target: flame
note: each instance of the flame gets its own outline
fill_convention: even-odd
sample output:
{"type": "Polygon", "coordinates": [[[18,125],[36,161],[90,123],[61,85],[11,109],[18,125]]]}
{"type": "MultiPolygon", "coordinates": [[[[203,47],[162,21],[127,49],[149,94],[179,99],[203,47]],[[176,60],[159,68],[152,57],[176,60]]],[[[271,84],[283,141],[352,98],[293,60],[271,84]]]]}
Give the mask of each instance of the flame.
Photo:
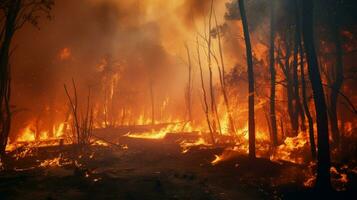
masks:
{"type": "Polygon", "coordinates": [[[33,123],[31,123],[23,129],[23,130],[19,135],[19,136],[16,141],[17,142],[33,142],[37,140],[59,139],[60,139],[64,137],[65,129],[65,123],[63,122],[56,125],[55,125],[52,127],[52,131],[53,135],[51,138],[49,135],[49,130],[44,130],[39,132],[38,134],[38,138],[36,138],[36,132],[33,123]]]}
{"type": "Polygon", "coordinates": [[[210,146],[212,145],[208,143],[201,137],[200,136],[197,140],[192,142],[188,141],[185,140],[180,143],[181,149],[182,147],[182,152],[183,154],[188,152],[190,149],[191,148],[197,146],[210,146]]]}
{"type": "Polygon", "coordinates": [[[171,124],[166,127],[161,129],[157,131],[153,130],[148,132],[142,133],[129,133],[124,136],[126,136],[132,138],[150,139],[162,139],[166,137],[167,133],[172,132],[178,132],[183,127],[179,124],[181,123],[173,123],[175,124],[171,124]]]}
{"type": "Polygon", "coordinates": [[[125,136],[132,138],[149,139],[163,139],[166,135],[167,133],[164,131],[158,131],[152,130],[151,132],[139,133],[135,134],[134,132],[133,134],[131,133],[126,134],[125,136]]]}
{"type": "Polygon", "coordinates": [[[45,160],[42,162],[41,162],[39,166],[42,167],[46,168],[49,167],[61,166],[61,162],[60,164],[61,157],[56,157],[56,158],[45,160]]]}
{"type": "Polygon", "coordinates": [[[305,181],[304,181],[303,185],[306,187],[313,187],[314,183],[315,185],[316,177],[315,176],[311,176],[305,181]]]}
{"type": "Polygon", "coordinates": [[[213,165],[217,164],[218,162],[222,161],[222,156],[217,155],[213,155],[215,156],[215,159],[210,163],[213,165]]]}
{"type": "Polygon", "coordinates": [[[17,142],[28,142],[35,141],[35,132],[31,129],[31,125],[27,126],[24,130],[20,135],[20,136],[17,140],[17,142]]]}
{"type": "Polygon", "coordinates": [[[61,123],[57,126],[55,126],[53,127],[54,131],[53,129],[54,135],[56,137],[63,137],[64,133],[64,131],[65,123],[61,123]]]}
{"type": "Polygon", "coordinates": [[[11,152],[16,150],[20,147],[26,147],[21,150],[14,155],[15,159],[23,158],[27,156],[32,154],[33,147],[38,147],[51,146],[69,143],[70,139],[66,135],[67,130],[66,123],[62,122],[54,125],[51,129],[52,134],[50,137],[50,130],[41,130],[36,133],[36,129],[34,125],[34,122],[30,122],[25,128],[20,131],[16,140],[10,142],[6,147],[6,151],[11,152]]]}
{"type": "Polygon", "coordinates": [[[48,159],[43,161],[39,164],[39,167],[45,168],[54,167],[60,167],[71,163],[71,161],[63,157],[61,153],[59,156],[52,159],[48,159]]]}
{"type": "Polygon", "coordinates": [[[270,157],[271,160],[283,160],[291,162],[300,164],[304,163],[304,155],[302,155],[302,151],[306,148],[308,148],[308,137],[306,132],[301,132],[295,137],[287,137],[284,142],[284,143],[277,147],[276,151],[270,157]]]}
{"type": "Polygon", "coordinates": [[[93,145],[99,146],[103,146],[106,147],[110,145],[106,142],[102,140],[95,140],[90,143],[93,145]]]}

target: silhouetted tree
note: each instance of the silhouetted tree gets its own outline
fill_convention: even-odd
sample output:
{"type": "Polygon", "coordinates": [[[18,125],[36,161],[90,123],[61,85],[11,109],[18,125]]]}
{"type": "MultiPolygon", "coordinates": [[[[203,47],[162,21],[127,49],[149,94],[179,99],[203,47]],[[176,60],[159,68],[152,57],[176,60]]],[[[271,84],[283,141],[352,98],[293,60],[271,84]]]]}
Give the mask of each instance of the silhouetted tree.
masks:
{"type": "Polygon", "coordinates": [[[342,86],[343,82],[343,52],[340,31],[341,33],[340,22],[340,12],[339,5],[340,7],[339,1],[333,1],[332,5],[330,5],[330,12],[329,12],[331,19],[332,38],[335,45],[335,56],[336,60],[332,70],[330,70],[330,78],[331,91],[329,97],[329,116],[333,141],[335,145],[339,144],[340,137],[340,133],[338,125],[337,110],[337,104],[340,90],[342,86]]]}
{"type": "Polygon", "coordinates": [[[294,119],[299,125],[299,116],[300,118],[300,126],[302,131],[305,131],[306,127],[305,126],[305,117],[303,109],[301,104],[299,82],[299,76],[298,71],[299,63],[298,65],[299,59],[298,57],[299,53],[299,47],[301,43],[301,36],[299,23],[299,7],[297,2],[295,2],[294,11],[295,9],[295,21],[294,19],[295,25],[294,45],[293,66],[293,94],[294,114],[294,119]]]}
{"type": "Polygon", "coordinates": [[[203,75],[202,63],[201,62],[200,48],[199,43],[197,38],[197,57],[200,73],[201,88],[202,88],[203,95],[204,111],[208,127],[210,132],[210,136],[212,141],[212,144],[215,144],[216,142],[214,137],[213,132],[212,126],[209,114],[209,108],[207,100],[207,93],[205,87],[203,75]]]}
{"type": "Polygon", "coordinates": [[[307,96],[306,85],[305,75],[304,68],[304,53],[303,48],[301,42],[300,45],[299,49],[300,53],[300,58],[301,72],[300,70],[301,76],[301,82],[302,94],[302,98],[304,110],[304,112],[308,120],[309,132],[309,138],[311,153],[312,158],[315,159],[316,159],[316,148],[314,132],[314,124],[313,119],[310,112],[308,104],[308,100],[307,96]]]}
{"type": "MultiPolygon", "coordinates": [[[[301,20],[300,16],[301,12],[299,1],[300,0],[295,0],[296,16],[296,32],[298,33],[297,37],[299,37],[297,40],[299,46],[300,62],[300,71],[301,83],[302,103],[304,111],[303,113],[305,114],[308,121],[309,138],[311,153],[312,159],[316,160],[316,148],[314,132],[314,123],[309,109],[308,102],[306,87],[305,73],[304,68],[304,50],[302,45],[301,36],[301,20]]],[[[301,123],[304,123],[303,119],[301,123]]]]}
{"type": "Polygon", "coordinates": [[[323,191],[328,191],[331,189],[330,172],[330,160],[329,139],[328,126],[327,111],[324,92],[323,87],[321,80],[320,71],[318,66],[318,62],[315,49],[314,40],[313,17],[314,1],[308,0],[303,0],[303,36],[309,72],[309,75],[312,87],[316,114],[317,131],[318,141],[317,168],[316,189],[323,191]]]}
{"type": "Polygon", "coordinates": [[[276,116],[275,104],[276,90],[276,80],[275,59],[275,9],[275,0],[272,0],[270,6],[271,11],[270,32],[270,49],[269,53],[270,57],[270,73],[271,77],[270,82],[270,122],[272,138],[272,142],[274,146],[278,145],[277,127],[276,116]]]}
{"type": "Polygon", "coordinates": [[[24,24],[29,23],[33,24],[34,26],[38,26],[38,19],[43,15],[49,17],[50,11],[54,3],[53,0],[2,0],[0,3],[0,157],[4,156],[10,130],[11,126],[11,111],[10,107],[11,87],[11,69],[10,65],[11,45],[14,35],[18,30],[22,28],[24,24]]]}
{"type": "Polygon", "coordinates": [[[234,123],[233,119],[230,105],[229,100],[228,94],[227,93],[225,71],[225,65],[222,47],[221,36],[221,31],[218,26],[216,14],[215,15],[216,35],[218,40],[218,44],[220,60],[220,65],[217,58],[216,61],[219,74],[220,83],[223,97],[227,112],[228,116],[229,124],[229,130],[232,135],[235,135],[235,130],[234,123]],[[221,68],[220,66],[221,64],[221,68]]]}
{"type": "Polygon", "coordinates": [[[238,3],[242,21],[244,34],[246,49],[247,64],[248,78],[248,107],[249,117],[248,121],[249,143],[249,155],[252,159],[256,157],[255,148],[255,131],[254,100],[254,72],[253,68],[252,51],[249,31],[247,19],[245,11],[244,2],[244,0],[238,0],[238,3]]]}

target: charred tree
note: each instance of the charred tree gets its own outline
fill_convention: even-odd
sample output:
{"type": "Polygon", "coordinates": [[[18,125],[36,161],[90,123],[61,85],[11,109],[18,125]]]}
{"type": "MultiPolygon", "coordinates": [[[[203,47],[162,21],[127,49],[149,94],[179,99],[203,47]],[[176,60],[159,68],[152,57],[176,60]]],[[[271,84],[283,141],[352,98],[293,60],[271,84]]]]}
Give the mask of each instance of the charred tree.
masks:
{"type": "Polygon", "coordinates": [[[280,117],[280,122],[281,134],[284,139],[286,135],[284,129],[284,122],[282,117],[280,117]]]}
{"type": "Polygon", "coordinates": [[[316,158],[316,148],[314,132],[314,124],[313,119],[310,112],[308,104],[308,100],[307,96],[306,85],[305,75],[304,68],[304,54],[301,42],[300,45],[299,49],[300,53],[301,72],[301,80],[302,94],[302,98],[304,110],[304,112],[306,116],[308,121],[309,137],[310,147],[311,151],[311,155],[314,161],[316,158]]]}
{"type": "Polygon", "coordinates": [[[186,93],[186,102],[188,118],[188,121],[192,122],[192,66],[190,52],[188,47],[186,43],[185,45],[186,51],[187,52],[188,66],[188,82],[185,93],[186,93]]]}
{"type": "Polygon", "coordinates": [[[304,112],[302,108],[300,96],[299,83],[298,67],[299,67],[298,63],[299,61],[298,57],[299,53],[299,46],[301,42],[301,36],[299,23],[299,12],[298,3],[296,3],[295,6],[295,37],[294,46],[293,67],[293,93],[294,113],[294,117],[298,124],[299,122],[299,116],[300,118],[300,126],[302,131],[305,131],[306,127],[305,126],[305,117],[304,112]]]}
{"type": "Polygon", "coordinates": [[[150,77],[149,90],[150,94],[151,106],[151,124],[154,125],[155,123],[155,105],[154,98],[153,83],[152,77],[150,77]]]}
{"type": "Polygon", "coordinates": [[[0,16],[1,14],[0,23],[0,157],[4,156],[9,134],[11,127],[11,117],[12,115],[10,107],[11,85],[11,68],[10,64],[11,44],[13,38],[16,31],[23,27],[24,24],[28,22],[36,26],[38,25],[39,13],[45,13],[49,18],[50,14],[50,11],[53,5],[53,1],[51,0],[46,1],[40,0],[35,0],[31,1],[25,0],[6,0],[4,1],[0,1],[0,16]]]}
{"type": "Polygon", "coordinates": [[[103,109],[104,117],[103,115],[104,119],[104,124],[105,128],[108,128],[109,127],[108,112],[109,111],[108,106],[108,95],[107,88],[104,88],[104,102],[103,109]]]}
{"type": "MultiPolygon", "coordinates": [[[[298,41],[299,46],[300,62],[300,67],[301,85],[302,101],[304,112],[306,116],[308,123],[309,138],[311,153],[312,159],[315,160],[316,158],[316,148],[314,132],[314,123],[309,109],[308,102],[306,87],[305,73],[304,68],[304,52],[301,39],[301,27],[300,8],[299,1],[295,0],[296,16],[296,30],[298,33],[297,37],[299,37],[298,41]]],[[[301,122],[304,123],[304,121],[301,122]]]]}
{"type": "Polygon", "coordinates": [[[5,150],[11,126],[11,119],[10,102],[11,88],[10,81],[11,83],[10,72],[9,60],[10,54],[10,47],[12,39],[16,29],[16,19],[20,11],[21,1],[19,0],[15,0],[5,3],[4,11],[5,17],[4,27],[2,27],[2,34],[0,52],[0,78],[0,95],[1,111],[0,115],[1,119],[0,124],[1,133],[0,138],[0,154],[2,157],[5,153],[5,150]]]}
{"type": "MultiPolygon", "coordinates": [[[[286,84],[284,86],[286,87],[287,97],[287,108],[289,119],[291,124],[291,128],[293,132],[294,133],[289,135],[292,136],[296,136],[298,132],[298,125],[299,127],[297,115],[295,115],[294,96],[294,85],[292,69],[292,64],[290,63],[291,49],[291,41],[290,34],[288,31],[287,33],[282,35],[282,37],[284,37],[285,55],[281,55],[283,51],[283,50],[278,49],[278,60],[280,67],[282,70],[285,77],[285,80],[286,84]]],[[[289,31],[291,30],[290,28],[289,31]]]]}
{"type": "Polygon", "coordinates": [[[201,86],[203,94],[204,110],[205,115],[207,124],[210,132],[210,136],[212,141],[212,144],[215,144],[215,138],[214,138],[212,126],[209,113],[209,108],[207,100],[207,93],[205,87],[203,75],[202,64],[201,62],[200,49],[198,41],[198,38],[197,40],[197,52],[198,62],[200,73],[201,86]]]}
{"type": "Polygon", "coordinates": [[[315,49],[314,40],[313,17],[314,2],[310,0],[303,0],[303,37],[309,71],[309,75],[312,87],[313,94],[316,113],[317,132],[318,140],[317,168],[317,173],[316,184],[315,188],[319,191],[331,191],[330,170],[330,154],[328,124],[327,113],[327,109],[326,105],[324,92],[319,69],[317,57],[315,49]]]}
{"type": "Polygon", "coordinates": [[[276,88],[276,80],[275,59],[275,9],[275,0],[272,0],[271,4],[270,5],[271,13],[270,26],[270,48],[269,52],[270,60],[270,73],[271,77],[270,82],[270,115],[269,113],[271,132],[271,139],[273,146],[277,146],[278,144],[278,135],[277,131],[276,112],[275,106],[276,88]]]}
{"type": "Polygon", "coordinates": [[[228,96],[226,87],[225,72],[225,65],[224,61],[223,54],[221,39],[221,34],[218,26],[216,14],[215,16],[215,20],[217,35],[219,51],[220,59],[220,63],[221,67],[220,68],[217,60],[217,64],[219,73],[220,79],[221,88],[224,100],[224,101],[228,115],[229,123],[229,132],[230,132],[235,135],[235,130],[234,123],[231,110],[228,96]]]}
{"type": "Polygon", "coordinates": [[[73,126],[74,126],[72,130],[74,130],[75,137],[77,140],[77,144],[80,144],[80,124],[78,110],[78,104],[77,91],[75,83],[73,79],[72,80],[72,84],[74,93],[74,97],[72,98],[67,88],[66,84],[64,84],[64,88],[68,99],[70,104],[71,112],[72,110],[73,120],[73,126]]]}
{"type": "Polygon", "coordinates": [[[72,129],[74,133],[74,137],[78,146],[82,147],[89,144],[90,143],[90,139],[92,135],[93,125],[93,110],[91,106],[90,105],[90,90],[88,91],[87,102],[86,106],[85,115],[81,115],[79,111],[78,97],[77,92],[77,88],[74,79],[72,79],[73,94],[72,98],[67,88],[66,84],[64,84],[65,93],[66,93],[72,113],[73,117],[72,129]]]}
{"type": "Polygon", "coordinates": [[[336,59],[334,67],[330,72],[332,81],[331,86],[331,91],[329,97],[329,116],[333,141],[335,145],[338,145],[340,140],[340,133],[338,125],[337,111],[337,107],[339,92],[342,86],[343,82],[343,51],[341,42],[341,38],[340,31],[341,31],[340,24],[340,15],[339,2],[337,1],[333,4],[331,13],[332,17],[331,22],[332,20],[332,36],[335,46],[335,55],[336,59]]]}
{"type": "MultiPolygon", "coordinates": [[[[291,64],[289,60],[291,55],[291,46],[290,41],[286,41],[286,48],[285,69],[285,73],[287,84],[287,95],[288,111],[290,119],[292,131],[293,131],[293,136],[296,136],[298,133],[298,129],[299,125],[298,121],[298,117],[296,114],[295,100],[294,85],[294,73],[291,73],[291,64]]],[[[293,68],[296,66],[292,66],[293,68]]]]}
{"type": "Polygon", "coordinates": [[[212,60],[212,37],[211,33],[212,25],[213,5],[213,0],[211,2],[209,18],[208,37],[207,45],[208,47],[208,51],[207,55],[208,59],[209,81],[210,95],[210,106],[212,118],[212,124],[213,132],[216,133],[216,124],[218,124],[219,132],[221,135],[222,133],[222,131],[220,121],[218,114],[217,108],[214,91],[213,80],[212,60]]]}
{"type": "Polygon", "coordinates": [[[252,51],[250,39],[250,35],[248,25],[244,4],[244,0],[239,0],[238,3],[241,17],[242,21],[244,34],[246,49],[247,64],[248,70],[247,68],[248,74],[248,93],[249,91],[248,98],[248,109],[249,114],[248,121],[249,143],[249,155],[252,159],[256,157],[255,148],[255,118],[254,113],[255,115],[254,106],[254,72],[253,68],[252,51]]]}
{"type": "Polygon", "coordinates": [[[126,114],[126,108],[127,107],[123,106],[121,116],[121,121],[120,125],[124,126],[123,125],[125,124],[126,114]]]}

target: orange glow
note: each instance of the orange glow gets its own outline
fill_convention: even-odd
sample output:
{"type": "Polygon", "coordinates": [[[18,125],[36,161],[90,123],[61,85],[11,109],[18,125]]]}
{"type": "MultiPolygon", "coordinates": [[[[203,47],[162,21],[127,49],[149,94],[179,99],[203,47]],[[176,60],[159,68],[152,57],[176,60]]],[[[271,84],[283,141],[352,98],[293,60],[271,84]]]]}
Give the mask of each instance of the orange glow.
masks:
{"type": "Polygon", "coordinates": [[[277,147],[277,148],[270,158],[272,160],[283,160],[295,163],[299,163],[300,164],[304,163],[304,156],[301,151],[304,149],[308,149],[308,133],[304,132],[300,132],[297,137],[287,137],[284,142],[284,143],[277,147]]]}
{"type": "Polygon", "coordinates": [[[61,49],[58,55],[59,59],[62,61],[63,61],[67,60],[71,58],[71,52],[70,48],[66,48],[68,47],[61,49]]]}
{"type": "Polygon", "coordinates": [[[64,130],[65,123],[60,123],[57,125],[55,125],[53,126],[51,131],[52,131],[53,134],[52,139],[49,135],[49,131],[51,130],[43,130],[39,131],[37,134],[34,126],[33,123],[30,123],[27,127],[23,129],[23,130],[19,135],[19,136],[16,141],[17,142],[31,142],[44,140],[53,139],[59,139],[64,137],[64,134],[66,130],[64,130]]]}

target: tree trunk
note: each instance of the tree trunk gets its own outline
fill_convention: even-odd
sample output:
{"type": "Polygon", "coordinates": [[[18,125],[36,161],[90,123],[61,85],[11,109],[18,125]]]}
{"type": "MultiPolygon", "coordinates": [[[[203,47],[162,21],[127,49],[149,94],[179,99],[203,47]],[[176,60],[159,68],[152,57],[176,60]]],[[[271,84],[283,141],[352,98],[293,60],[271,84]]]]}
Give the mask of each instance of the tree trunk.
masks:
{"type": "Polygon", "coordinates": [[[186,47],[188,62],[188,84],[186,90],[186,97],[187,107],[188,121],[192,122],[192,68],[190,52],[188,47],[186,43],[185,47],[186,47]]]}
{"type": "Polygon", "coordinates": [[[201,84],[203,95],[204,106],[204,110],[208,127],[210,132],[210,136],[213,144],[215,145],[215,139],[213,133],[211,122],[209,114],[209,109],[207,99],[207,95],[204,82],[202,66],[201,62],[201,58],[200,53],[198,39],[197,40],[197,51],[198,63],[200,71],[201,84]]]}
{"type": "Polygon", "coordinates": [[[247,20],[244,4],[244,0],[239,0],[239,8],[241,16],[243,27],[245,42],[246,48],[246,52],[248,72],[248,93],[249,91],[248,98],[248,108],[249,116],[248,122],[249,142],[249,155],[252,159],[256,157],[255,148],[255,127],[254,106],[254,74],[253,65],[252,54],[250,38],[247,20]]]}
{"type": "Polygon", "coordinates": [[[126,108],[123,106],[122,110],[121,121],[120,125],[122,125],[123,126],[125,122],[126,116],[126,108]]]}
{"type": "Polygon", "coordinates": [[[8,12],[4,24],[3,28],[4,34],[1,45],[0,50],[0,113],[0,158],[4,156],[11,127],[11,113],[10,106],[11,84],[11,75],[9,63],[9,55],[11,43],[13,36],[15,32],[16,20],[18,16],[20,9],[21,4],[21,0],[14,0],[9,3],[8,12]]]}
{"type": "Polygon", "coordinates": [[[213,129],[213,131],[216,132],[216,120],[218,125],[219,131],[219,133],[222,134],[222,131],[220,121],[218,114],[217,109],[214,92],[213,80],[212,61],[211,52],[212,52],[211,48],[212,38],[211,34],[212,24],[213,4],[213,0],[211,2],[211,3],[209,19],[208,40],[208,65],[209,75],[210,101],[211,114],[213,129]]]}
{"type": "Polygon", "coordinates": [[[306,53],[309,72],[309,76],[311,81],[313,93],[316,115],[317,126],[318,144],[317,164],[317,168],[316,189],[320,191],[331,191],[330,170],[330,160],[329,139],[328,126],[327,111],[324,92],[321,80],[317,57],[315,49],[314,41],[313,20],[313,13],[314,5],[313,1],[309,0],[303,0],[303,31],[304,45],[306,53]]]}
{"type": "Polygon", "coordinates": [[[289,38],[286,38],[285,45],[286,43],[286,48],[285,61],[284,65],[281,67],[284,67],[284,73],[286,78],[287,86],[286,84],[287,98],[287,102],[288,112],[292,130],[294,132],[289,136],[297,136],[299,124],[298,123],[298,116],[294,113],[296,113],[295,104],[294,82],[294,78],[292,74],[291,73],[291,67],[289,59],[290,59],[291,53],[291,47],[290,43],[289,38]]]}
{"type": "MultiPolygon", "coordinates": [[[[312,159],[315,160],[316,158],[316,148],[314,132],[314,123],[309,109],[307,96],[306,91],[306,84],[304,68],[304,52],[301,39],[301,26],[300,13],[300,9],[299,0],[295,0],[295,6],[297,10],[296,13],[296,27],[298,34],[299,32],[298,38],[299,36],[299,43],[300,63],[301,88],[302,96],[302,100],[304,112],[308,121],[309,137],[310,146],[312,159]]],[[[305,121],[301,122],[304,123],[305,121]]]]}
{"type": "Polygon", "coordinates": [[[153,81],[151,76],[150,81],[150,91],[151,107],[151,123],[152,125],[155,124],[155,104],[154,100],[153,85],[153,81]]]}
{"type": "Polygon", "coordinates": [[[294,99],[294,84],[293,77],[291,71],[291,63],[290,65],[291,48],[290,39],[287,34],[285,37],[285,49],[286,53],[283,57],[284,60],[284,64],[281,60],[281,55],[280,55],[282,51],[279,48],[278,53],[278,57],[279,57],[278,61],[286,79],[286,83],[287,101],[287,109],[290,122],[293,133],[288,134],[288,136],[296,136],[298,131],[298,119],[295,114],[294,99]]]}
{"type": "Polygon", "coordinates": [[[304,70],[304,55],[301,43],[300,44],[300,52],[301,58],[300,56],[301,68],[301,74],[302,90],[302,94],[304,110],[306,112],[304,112],[308,120],[309,132],[309,136],[310,146],[312,158],[314,161],[316,158],[316,148],[314,132],[314,124],[313,119],[309,110],[308,101],[306,93],[306,84],[304,70]]]}
{"type": "Polygon", "coordinates": [[[270,53],[269,51],[270,57],[270,72],[271,76],[270,85],[270,118],[271,134],[271,138],[273,146],[277,146],[278,144],[277,124],[276,119],[275,101],[276,93],[276,80],[275,59],[275,54],[274,56],[275,50],[275,0],[272,0],[270,7],[271,7],[271,20],[270,24],[271,28],[270,39],[270,53]]]}
{"type": "Polygon", "coordinates": [[[219,52],[220,56],[221,68],[222,68],[221,70],[219,66],[217,61],[217,63],[220,79],[221,87],[224,100],[228,116],[229,122],[229,131],[234,137],[235,135],[235,128],[231,110],[229,102],[229,100],[226,87],[225,74],[225,63],[224,63],[222,47],[221,40],[221,36],[220,31],[218,27],[217,18],[215,14],[215,20],[217,32],[218,42],[219,52]]]}
{"type": "Polygon", "coordinates": [[[305,118],[300,99],[299,85],[298,68],[298,62],[299,46],[301,42],[300,29],[301,28],[297,25],[300,23],[299,20],[299,8],[297,3],[295,6],[295,21],[296,25],[295,32],[294,50],[293,71],[293,82],[294,98],[293,96],[294,102],[294,109],[295,107],[294,116],[295,120],[299,123],[299,116],[300,118],[300,122],[301,130],[305,132],[306,127],[305,126],[305,118]]]}
{"type": "Polygon", "coordinates": [[[338,5],[334,5],[336,6],[332,9],[336,9],[334,13],[334,19],[332,19],[333,23],[332,27],[333,35],[334,43],[335,41],[336,61],[335,67],[332,71],[333,75],[334,75],[333,79],[334,81],[332,85],[332,90],[330,94],[330,105],[329,112],[331,129],[333,141],[335,145],[338,145],[340,140],[340,133],[338,125],[337,110],[338,94],[342,86],[343,82],[343,53],[340,34],[339,11],[338,5]]]}

